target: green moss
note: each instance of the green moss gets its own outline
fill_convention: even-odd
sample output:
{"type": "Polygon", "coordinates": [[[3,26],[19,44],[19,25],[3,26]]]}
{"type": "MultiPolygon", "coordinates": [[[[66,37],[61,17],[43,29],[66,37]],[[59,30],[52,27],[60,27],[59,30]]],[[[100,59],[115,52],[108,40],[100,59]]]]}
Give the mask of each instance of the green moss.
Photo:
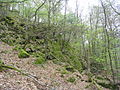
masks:
{"type": "Polygon", "coordinates": [[[0,61],[0,66],[3,64],[5,63],[1,60],[0,61]]]}
{"type": "Polygon", "coordinates": [[[69,72],[64,68],[59,68],[55,70],[59,71],[62,75],[65,74],[69,74],[71,72],[69,72]]]}
{"type": "Polygon", "coordinates": [[[45,54],[41,52],[37,52],[33,53],[33,56],[38,58],[36,60],[34,63],[35,64],[43,64],[45,61],[45,54]]]}
{"type": "Polygon", "coordinates": [[[61,74],[69,74],[69,72],[68,71],[63,69],[61,72],[61,74]]]}
{"type": "Polygon", "coordinates": [[[80,72],[82,72],[83,68],[82,70],[82,65],[80,60],[79,60],[78,56],[70,54],[72,55],[68,57],[70,57],[70,58],[69,62],[71,66],[72,66],[80,72]]]}
{"type": "Polygon", "coordinates": [[[57,60],[52,61],[57,64],[61,62],[68,63],[70,63],[68,64],[72,67],[66,67],[66,70],[72,72],[74,72],[75,69],[79,71],[80,72],[82,72],[83,69],[81,68],[83,67],[80,60],[79,55],[79,51],[74,49],[74,48],[69,45],[69,43],[65,43],[64,52],[61,50],[61,46],[60,42],[51,42],[53,43],[49,42],[49,49],[52,54],[55,58],[57,60]]]}
{"type": "Polygon", "coordinates": [[[18,54],[18,57],[21,58],[28,58],[30,56],[25,50],[21,49],[18,54]]]}
{"type": "Polygon", "coordinates": [[[45,62],[45,58],[41,56],[39,56],[34,63],[35,64],[43,64],[45,62]]]}
{"type": "Polygon", "coordinates": [[[0,72],[5,70],[5,68],[3,68],[4,63],[1,59],[0,62],[0,72]]]}
{"type": "Polygon", "coordinates": [[[74,83],[76,80],[76,78],[74,77],[70,77],[66,80],[69,82],[74,83]]]}

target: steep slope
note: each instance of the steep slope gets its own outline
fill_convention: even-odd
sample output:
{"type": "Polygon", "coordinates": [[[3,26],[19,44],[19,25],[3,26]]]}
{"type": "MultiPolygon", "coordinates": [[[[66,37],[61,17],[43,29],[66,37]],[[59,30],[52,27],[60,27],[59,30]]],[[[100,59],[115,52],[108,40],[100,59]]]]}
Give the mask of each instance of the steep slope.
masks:
{"type": "Polygon", "coordinates": [[[13,47],[6,44],[2,42],[0,42],[0,56],[3,61],[4,59],[5,64],[13,66],[18,68],[22,70],[31,74],[32,75],[36,76],[38,79],[36,80],[27,76],[21,75],[20,73],[13,70],[8,70],[0,72],[0,90],[94,90],[98,90],[94,88],[96,87],[90,88],[84,88],[90,84],[90,83],[84,81],[86,78],[87,80],[87,76],[83,76],[76,71],[77,72],[71,73],[66,73],[66,75],[63,71],[63,73],[59,70],[63,68],[63,65],[59,65],[55,64],[51,61],[49,61],[42,65],[34,65],[33,62],[35,59],[31,57],[24,59],[19,59],[17,53],[19,52],[13,51],[13,47]],[[77,80],[73,83],[71,83],[67,81],[69,77],[75,77],[76,79],[77,80]],[[81,78],[84,79],[84,80],[81,80],[81,78]]]}

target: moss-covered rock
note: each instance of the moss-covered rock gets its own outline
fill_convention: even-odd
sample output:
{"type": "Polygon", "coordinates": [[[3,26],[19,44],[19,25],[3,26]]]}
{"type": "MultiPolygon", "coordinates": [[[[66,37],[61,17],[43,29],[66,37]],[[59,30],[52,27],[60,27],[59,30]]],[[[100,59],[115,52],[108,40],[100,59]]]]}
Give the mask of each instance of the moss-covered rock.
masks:
{"type": "Polygon", "coordinates": [[[36,52],[32,54],[33,56],[37,58],[34,63],[35,64],[43,64],[45,61],[45,54],[41,52],[36,52]]]}
{"type": "Polygon", "coordinates": [[[45,62],[45,58],[41,56],[39,56],[34,63],[35,64],[43,64],[45,62]]]}
{"type": "Polygon", "coordinates": [[[18,54],[18,57],[21,58],[28,58],[30,56],[25,50],[21,49],[18,54]]]}
{"type": "Polygon", "coordinates": [[[70,77],[66,80],[69,82],[74,83],[76,80],[76,78],[74,77],[70,77]]]}

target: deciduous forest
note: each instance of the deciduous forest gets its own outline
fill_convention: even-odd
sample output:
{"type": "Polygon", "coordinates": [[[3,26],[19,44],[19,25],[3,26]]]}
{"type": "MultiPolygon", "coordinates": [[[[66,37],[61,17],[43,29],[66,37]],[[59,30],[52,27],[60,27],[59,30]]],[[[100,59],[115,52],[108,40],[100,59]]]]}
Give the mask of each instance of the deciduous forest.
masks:
{"type": "Polygon", "coordinates": [[[83,0],[74,0],[75,6],[75,10],[73,11],[69,8],[68,3],[71,0],[0,0],[0,90],[120,90],[120,4],[119,0],[99,0],[97,5],[90,6],[88,11],[86,11],[86,16],[85,13],[79,10],[79,6],[78,2],[83,0]]]}

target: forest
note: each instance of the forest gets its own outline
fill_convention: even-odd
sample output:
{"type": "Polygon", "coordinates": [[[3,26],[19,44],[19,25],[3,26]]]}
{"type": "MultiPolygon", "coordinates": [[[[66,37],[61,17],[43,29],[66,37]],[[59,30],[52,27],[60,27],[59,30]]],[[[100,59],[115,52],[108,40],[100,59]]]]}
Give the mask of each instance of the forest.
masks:
{"type": "Polygon", "coordinates": [[[80,11],[80,6],[78,2],[83,0],[72,0],[75,4],[75,11],[71,10],[68,4],[70,0],[0,0],[0,90],[120,90],[120,4],[119,0],[98,0],[98,5],[94,5],[90,6],[88,11],[80,11]]]}

